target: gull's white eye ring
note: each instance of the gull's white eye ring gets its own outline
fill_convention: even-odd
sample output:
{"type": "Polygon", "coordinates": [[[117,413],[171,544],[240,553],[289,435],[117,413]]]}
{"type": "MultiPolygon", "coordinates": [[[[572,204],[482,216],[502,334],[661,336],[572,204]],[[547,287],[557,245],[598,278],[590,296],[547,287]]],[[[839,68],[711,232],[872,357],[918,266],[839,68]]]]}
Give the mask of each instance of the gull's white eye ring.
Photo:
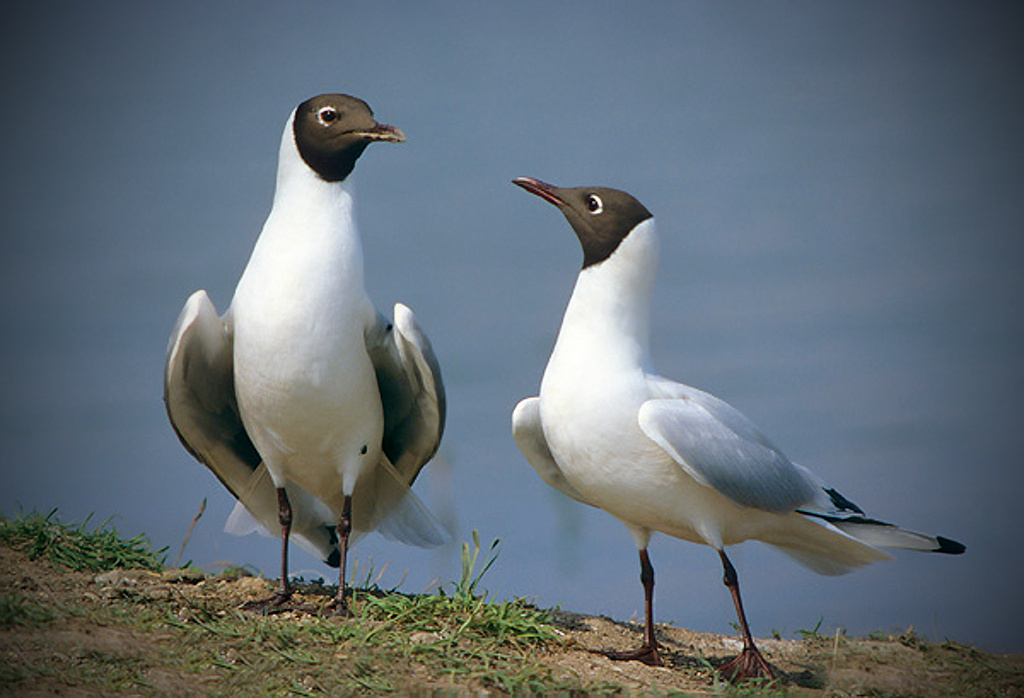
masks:
{"type": "Polygon", "coordinates": [[[603,211],[603,203],[600,197],[595,194],[591,194],[587,200],[587,206],[590,213],[594,215],[599,214],[603,211]]]}
{"type": "Polygon", "coordinates": [[[340,118],[340,116],[336,109],[332,107],[322,107],[317,113],[317,117],[320,123],[325,126],[329,126],[340,118]]]}

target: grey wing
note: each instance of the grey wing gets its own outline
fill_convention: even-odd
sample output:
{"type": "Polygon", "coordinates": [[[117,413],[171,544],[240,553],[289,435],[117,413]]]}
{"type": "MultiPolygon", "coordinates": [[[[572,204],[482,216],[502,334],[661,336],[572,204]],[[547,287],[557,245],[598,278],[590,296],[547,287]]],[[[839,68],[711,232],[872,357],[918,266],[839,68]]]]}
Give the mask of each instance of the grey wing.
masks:
{"type": "Polygon", "coordinates": [[[544,434],[540,418],[540,402],[538,397],[530,397],[519,402],[512,414],[513,436],[519,448],[544,482],[581,503],[590,504],[564,476],[551,453],[544,434]]]}
{"type": "MultiPolygon", "coordinates": [[[[197,291],[187,300],[170,338],[164,371],[164,401],[171,424],[183,445],[196,459],[208,467],[228,490],[238,499],[261,526],[275,534],[279,529],[276,490],[241,420],[234,389],[233,348],[230,322],[219,316],[205,291],[197,291]]],[[[304,547],[319,554],[325,561],[336,566],[338,556],[334,526],[325,524],[322,508],[317,505],[313,497],[293,486],[288,486],[288,493],[293,509],[292,533],[304,547]]]]}
{"type": "Polygon", "coordinates": [[[723,401],[699,390],[660,378],[653,381],[652,393],[660,396],[643,403],[638,414],[638,422],[644,433],[669,454],[689,474],[699,482],[713,488],[739,505],[777,512],[790,511],[814,499],[817,489],[804,470],[791,463],[746,417],[723,401]]]}
{"type": "Polygon", "coordinates": [[[383,451],[405,483],[411,485],[420,471],[433,456],[439,447],[445,424],[446,406],[445,392],[439,365],[428,339],[418,325],[412,311],[400,302],[394,306],[394,323],[389,323],[379,313],[376,324],[367,332],[367,349],[376,372],[384,413],[383,451]]]}
{"type": "Polygon", "coordinates": [[[170,339],[164,372],[164,401],[171,424],[185,448],[198,460],[208,466],[237,499],[262,460],[241,422],[234,389],[232,340],[229,325],[220,318],[205,291],[197,291],[186,302],[170,339]]]}

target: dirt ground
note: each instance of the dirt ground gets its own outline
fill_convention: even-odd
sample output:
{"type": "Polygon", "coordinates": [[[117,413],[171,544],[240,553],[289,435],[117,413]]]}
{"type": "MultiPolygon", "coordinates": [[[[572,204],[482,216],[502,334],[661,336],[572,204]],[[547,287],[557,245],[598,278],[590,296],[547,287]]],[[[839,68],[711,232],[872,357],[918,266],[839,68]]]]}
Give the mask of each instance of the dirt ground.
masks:
{"type": "MultiPolygon", "coordinates": [[[[995,657],[956,643],[933,644],[923,641],[912,632],[876,639],[813,635],[804,640],[757,639],[758,645],[771,664],[785,676],[778,691],[785,695],[812,696],[1024,696],[1024,657],[995,657]]],[[[626,649],[638,646],[642,631],[637,625],[620,623],[607,618],[576,616],[567,632],[569,640],[564,649],[551,657],[550,662],[586,678],[614,682],[634,691],[678,691],[695,695],[713,695],[722,692],[723,684],[710,679],[705,662],[718,666],[739,653],[743,643],[737,638],[693,631],[671,626],[659,626],[657,633],[666,667],[656,668],[636,662],[621,663],[610,660],[596,652],[609,649],[626,649]]]]}
{"type": "MultiPolygon", "coordinates": [[[[208,659],[185,661],[183,645],[176,644],[184,631],[172,621],[188,609],[201,606],[221,616],[248,600],[269,595],[271,582],[253,577],[208,577],[200,573],[169,570],[162,573],[118,570],[99,574],[72,572],[0,546],[0,695],[28,696],[239,694],[230,685],[231,666],[245,659],[211,635],[208,659]]],[[[633,649],[642,635],[636,624],[556,611],[551,618],[560,640],[526,650],[522,662],[548,668],[554,692],[566,694],[676,695],[911,696],[981,696],[1024,697],[1024,656],[992,655],[958,643],[928,643],[912,633],[867,639],[812,634],[802,640],[758,639],[763,653],[783,675],[783,681],[771,687],[730,687],[716,678],[712,667],[735,655],[741,646],[736,638],[660,625],[657,632],[667,666],[654,668],[635,662],[615,662],[599,651],[633,649]]],[[[430,663],[384,669],[405,677],[400,683],[358,678],[344,692],[356,694],[503,695],[502,688],[472,679],[432,676],[430,663]]],[[[261,691],[270,694],[334,694],[299,676],[287,689],[261,691]]],[[[350,658],[345,652],[332,657],[341,669],[350,658]]],[[[295,614],[268,617],[266,623],[285,622],[295,614]]],[[[308,623],[346,623],[309,616],[308,623]]],[[[533,684],[529,692],[546,693],[545,687],[533,684]]],[[[431,638],[409,637],[408,643],[425,642],[431,638]]],[[[419,655],[409,652],[410,664],[419,655]]],[[[299,602],[318,603],[300,596],[299,602]]]]}

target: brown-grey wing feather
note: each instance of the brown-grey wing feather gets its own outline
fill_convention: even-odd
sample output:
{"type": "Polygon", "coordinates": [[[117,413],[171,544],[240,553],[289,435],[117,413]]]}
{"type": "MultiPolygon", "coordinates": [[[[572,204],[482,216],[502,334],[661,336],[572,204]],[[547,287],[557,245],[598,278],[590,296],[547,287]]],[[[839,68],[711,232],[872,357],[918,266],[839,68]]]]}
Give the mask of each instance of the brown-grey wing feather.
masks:
{"type": "Polygon", "coordinates": [[[197,291],[186,302],[171,337],[165,365],[164,382],[164,401],[171,424],[182,443],[195,458],[206,465],[237,498],[262,460],[243,426],[235,396],[230,325],[220,318],[205,291],[197,291]]]}
{"type": "Polygon", "coordinates": [[[419,326],[411,310],[400,303],[394,306],[394,323],[389,323],[379,314],[377,322],[367,333],[367,348],[376,372],[384,413],[383,449],[388,458],[403,479],[411,485],[420,471],[438,450],[444,429],[446,409],[445,393],[439,364],[428,339],[419,326]]]}

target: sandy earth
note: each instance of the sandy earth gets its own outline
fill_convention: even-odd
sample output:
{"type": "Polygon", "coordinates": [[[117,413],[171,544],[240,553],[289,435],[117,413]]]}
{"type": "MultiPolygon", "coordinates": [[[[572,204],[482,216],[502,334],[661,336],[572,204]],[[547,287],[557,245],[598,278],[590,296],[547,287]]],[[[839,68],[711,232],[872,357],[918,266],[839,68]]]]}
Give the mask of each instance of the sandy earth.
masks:
{"type": "MultiPolygon", "coordinates": [[[[772,695],[845,696],[985,696],[1024,697],[1024,658],[1019,655],[991,655],[957,643],[929,643],[908,632],[899,636],[871,639],[813,635],[803,640],[758,639],[761,650],[784,678],[772,695]]],[[[717,679],[711,667],[736,655],[741,646],[737,638],[660,625],[657,630],[666,666],[653,668],[637,662],[614,662],[599,653],[603,650],[628,650],[640,645],[641,627],[606,618],[554,612],[554,624],[564,641],[537,650],[531,660],[550,666],[556,676],[579,678],[585,686],[620,686],[627,695],[664,694],[677,690],[688,695],[716,695],[726,692],[726,685],[717,679]]],[[[8,695],[95,695],[94,691],[61,683],[60,677],[33,686],[13,679],[6,666],[55,666],[82,656],[115,657],[123,664],[141,663],[146,665],[146,681],[154,693],[179,694],[216,690],[217,677],[162,667],[159,658],[173,627],[145,632],[113,624],[91,625],[89,613],[73,612],[36,626],[14,623],[0,626],[0,693],[8,695]]],[[[14,595],[53,608],[104,606],[130,594],[151,604],[168,603],[183,596],[199,601],[237,607],[244,601],[267,596],[272,587],[269,581],[257,578],[221,579],[171,569],[162,573],[118,570],[100,574],[71,572],[0,547],[0,595],[14,595]]],[[[481,686],[453,684],[444,689],[458,694],[480,694],[481,686]]],[[[323,603],[314,597],[298,602],[323,603]]],[[[407,674],[416,676],[415,666],[407,674]]]]}

